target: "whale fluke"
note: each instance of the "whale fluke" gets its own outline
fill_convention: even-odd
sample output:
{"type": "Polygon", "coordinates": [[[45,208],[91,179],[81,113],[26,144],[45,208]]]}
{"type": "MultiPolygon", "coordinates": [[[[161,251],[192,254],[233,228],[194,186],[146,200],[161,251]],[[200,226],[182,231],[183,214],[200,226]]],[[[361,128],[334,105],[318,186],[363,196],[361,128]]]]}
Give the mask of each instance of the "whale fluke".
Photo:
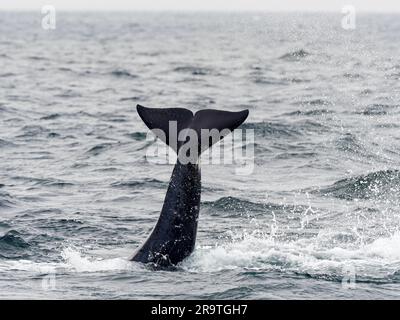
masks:
{"type": "Polygon", "coordinates": [[[201,186],[201,178],[198,160],[200,154],[212,145],[217,142],[243,123],[248,115],[248,110],[237,112],[220,111],[208,109],[199,111],[194,114],[189,110],[181,108],[148,108],[138,105],[137,110],[144,123],[163,141],[177,152],[178,158],[172,174],[160,216],[157,223],[148,239],[137,251],[130,260],[145,263],[150,263],[155,267],[169,267],[174,266],[190,255],[194,249],[195,245],[200,204],[201,186]],[[196,133],[198,154],[186,163],[182,162],[182,146],[186,144],[187,139],[179,140],[173,133],[170,122],[174,122],[178,133],[183,132],[184,136],[191,131],[196,133]],[[204,131],[213,131],[212,137],[204,135],[204,131]],[[201,146],[201,142],[204,137],[208,138],[201,146]]]}
{"type": "Polygon", "coordinates": [[[170,122],[174,120],[177,124],[177,132],[181,132],[183,129],[187,128],[191,121],[193,117],[193,113],[189,110],[182,108],[148,108],[137,104],[137,111],[139,115],[148,128],[154,132],[158,138],[159,138],[168,145],[178,152],[178,147],[175,143],[170,143],[170,139],[169,135],[170,131],[170,122]],[[154,130],[161,130],[165,136],[157,134],[158,132],[154,130]]]}
{"type": "MultiPolygon", "coordinates": [[[[242,124],[248,116],[248,110],[237,112],[233,112],[209,109],[200,110],[194,114],[189,109],[179,108],[148,108],[137,104],[137,110],[139,115],[145,124],[163,141],[178,153],[180,148],[186,141],[179,141],[178,137],[170,137],[170,125],[171,121],[175,121],[177,125],[176,128],[178,134],[185,129],[192,129],[196,132],[197,136],[200,140],[202,136],[202,130],[207,130],[212,133],[212,130],[216,130],[214,139],[205,145],[198,151],[203,152],[242,124]]],[[[197,141],[200,147],[200,141],[197,141]]]]}

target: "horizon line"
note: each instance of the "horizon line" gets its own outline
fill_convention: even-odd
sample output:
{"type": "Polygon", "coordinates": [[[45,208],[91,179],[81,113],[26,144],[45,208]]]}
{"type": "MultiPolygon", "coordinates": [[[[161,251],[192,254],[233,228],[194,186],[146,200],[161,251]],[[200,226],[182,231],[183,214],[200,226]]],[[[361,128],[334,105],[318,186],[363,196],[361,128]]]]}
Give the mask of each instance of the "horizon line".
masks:
{"type": "MultiPolygon", "coordinates": [[[[338,10],[328,9],[276,9],[278,10],[271,9],[189,9],[185,8],[181,9],[135,9],[131,8],[127,9],[113,9],[99,8],[95,9],[81,8],[64,8],[58,9],[55,7],[58,12],[103,12],[121,13],[125,12],[130,13],[135,12],[144,13],[215,13],[285,13],[335,13],[342,14],[340,7],[338,10]]],[[[379,10],[364,9],[356,10],[357,13],[396,14],[400,14],[400,8],[395,10],[391,9],[392,10],[378,9],[379,10]]],[[[41,12],[42,7],[36,8],[0,8],[0,12],[41,12]]]]}

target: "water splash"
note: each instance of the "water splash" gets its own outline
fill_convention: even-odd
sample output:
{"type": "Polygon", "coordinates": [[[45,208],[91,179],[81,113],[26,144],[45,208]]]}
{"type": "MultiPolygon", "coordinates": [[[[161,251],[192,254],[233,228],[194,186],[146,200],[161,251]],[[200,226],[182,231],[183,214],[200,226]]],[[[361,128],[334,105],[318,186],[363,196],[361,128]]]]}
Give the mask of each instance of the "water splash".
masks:
{"type": "Polygon", "coordinates": [[[357,237],[353,234],[340,234],[334,231],[322,231],[317,237],[310,239],[300,239],[296,241],[278,241],[272,237],[257,231],[255,232],[238,234],[236,239],[212,246],[201,246],[197,248],[193,255],[183,262],[182,267],[190,272],[215,272],[233,269],[264,271],[278,271],[284,273],[306,274],[312,277],[329,276],[336,276],[338,281],[347,267],[352,265],[363,281],[381,279],[386,279],[400,270],[400,232],[396,233],[389,237],[379,238],[369,244],[355,245],[353,240],[357,237]]]}

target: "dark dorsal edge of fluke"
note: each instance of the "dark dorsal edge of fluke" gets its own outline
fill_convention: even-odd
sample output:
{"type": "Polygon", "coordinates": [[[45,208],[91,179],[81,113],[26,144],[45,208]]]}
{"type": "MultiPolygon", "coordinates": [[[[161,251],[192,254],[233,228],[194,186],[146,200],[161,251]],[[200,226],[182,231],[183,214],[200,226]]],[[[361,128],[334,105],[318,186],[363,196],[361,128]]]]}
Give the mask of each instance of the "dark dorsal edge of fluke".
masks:
{"type": "Polygon", "coordinates": [[[137,110],[139,115],[149,129],[153,131],[155,135],[176,151],[178,157],[169,184],[159,219],[152,232],[146,241],[134,254],[130,260],[147,264],[157,268],[170,268],[175,266],[193,252],[195,245],[200,204],[201,186],[201,179],[199,161],[200,154],[238,127],[245,121],[248,115],[248,110],[237,112],[232,112],[208,109],[198,111],[194,115],[189,109],[179,108],[149,108],[138,105],[137,110]],[[186,140],[181,141],[176,137],[171,137],[170,122],[175,123],[177,133],[186,132],[188,128],[197,133],[198,141],[198,154],[184,158],[180,151],[186,140]],[[203,146],[201,145],[202,129],[207,129],[218,133],[203,146]]]}

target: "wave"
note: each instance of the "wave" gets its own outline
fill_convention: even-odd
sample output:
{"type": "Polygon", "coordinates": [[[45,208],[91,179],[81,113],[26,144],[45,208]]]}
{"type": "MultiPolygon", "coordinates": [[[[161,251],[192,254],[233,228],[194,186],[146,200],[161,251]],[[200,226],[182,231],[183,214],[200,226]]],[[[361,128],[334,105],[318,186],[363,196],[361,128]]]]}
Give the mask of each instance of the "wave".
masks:
{"type": "Polygon", "coordinates": [[[66,90],[61,93],[55,95],[55,97],[62,98],[75,98],[82,97],[82,94],[77,91],[69,89],[67,90],[66,90]]]}
{"type": "Polygon", "coordinates": [[[40,56],[29,56],[28,59],[30,60],[39,61],[43,61],[48,60],[48,58],[40,56]]]}
{"type": "MultiPolygon", "coordinates": [[[[355,245],[355,234],[340,234],[334,231],[323,230],[315,237],[290,241],[283,241],[275,239],[273,235],[267,235],[261,229],[252,232],[232,233],[229,239],[220,241],[214,245],[197,246],[193,254],[181,263],[179,267],[184,270],[193,273],[212,273],[227,270],[237,270],[241,272],[268,272],[273,271],[281,273],[299,275],[332,281],[342,281],[344,275],[348,273],[349,267],[354,271],[359,282],[394,282],[400,269],[400,232],[395,233],[390,236],[378,238],[368,243],[359,244],[355,245]]],[[[125,258],[106,258],[85,253],[74,247],[68,247],[61,249],[59,261],[51,263],[43,263],[26,260],[8,260],[0,262],[0,269],[43,273],[52,272],[86,273],[95,272],[129,272],[144,270],[144,266],[132,262],[125,258]]],[[[14,246],[28,246],[24,241],[7,239],[14,246]]]]}
{"type": "Polygon", "coordinates": [[[257,84],[270,85],[285,85],[289,82],[288,81],[287,79],[278,79],[261,75],[253,75],[252,77],[252,81],[257,84]]]}
{"type": "Polygon", "coordinates": [[[124,97],[119,99],[119,101],[123,102],[128,101],[132,101],[139,102],[144,100],[147,98],[144,96],[133,96],[131,97],[124,97]]]}
{"type": "Polygon", "coordinates": [[[330,196],[342,199],[350,200],[359,199],[374,199],[394,197],[397,198],[400,190],[400,171],[396,170],[386,170],[382,171],[374,172],[368,174],[340,180],[336,182],[331,186],[315,191],[325,196],[330,196]]]}
{"type": "Polygon", "coordinates": [[[282,114],[284,116],[319,116],[327,114],[332,114],[335,112],[327,109],[315,109],[313,110],[297,110],[295,111],[282,114]]]}
{"type": "Polygon", "coordinates": [[[118,113],[112,112],[114,113],[106,112],[100,112],[95,115],[96,118],[101,119],[105,121],[122,123],[127,121],[125,117],[125,115],[118,113]]]}
{"type": "Polygon", "coordinates": [[[138,78],[138,76],[134,74],[133,74],[127,70],[123,69],[117,69],[110,72],[111,75],[120,78],[129,78],[133,79],[138,78]]]}
{"type": "Polygon", "coordinates": [[[37,185],[51,187],[67,187],[72,186],[75,184],[74,183],[52,178],[37,178],[33,177],[17,176],[13,176],[12,179],[15,180],[19,181],[23,181],[27,183],[31,183],[33,185],[37,185]]]}
{"type": "Polygon", "coordinates": [[[342,281],[343,277],[348,274],[348,270],[353,270],[358,281],[372,282],[393,281],[393,277],[400,269],[400,233],[396,233],[388,237],[379,238],[367,244],[355,246],[353,241],[335,242],[333,238],[337,239],[337,234],[333,232],[320,232],[316,237],[291,241],[278,241],[272,236],[265,235],[259,229],[253,232],[234,234],[230,240],[210,246],[198,246],[191,257],[182,262],[181,267],[186,270],[197,273],[206,272],[219,272],[224,270],[267,271],[273,271],[299,275],[332,281],[342,281]]]}
{"type": "MultiPolygon", "coordinates": [[[[10,208],[14,206],[15,204],[15,203],[12,198],[9,194],[3,191],[0,191],[0,208],[10,208]]],[[[0,188],[4,187],[4,185],[0,184],[0,188]]]]}
{"type": "Polygon", "coordinates": [[[58,69],[59,71],[70,72],[75,72],[73,69],[65,67],[59,67],[58,69]]]}
{"type": "Polygon", "coordinates": [[[311,100],[304,100],[300,101],[301,106],[302,105],[311,106],[327,106],[332,105],[332,102],[328,100],[322,99],[313,99],[311,100]]]}
{"type": "Polygon", "coordinates": [[[101,143],[103,144],[99,144],[89,149],[86,153],[89,154],[93,156],[97,156],[110,149],[113,145],[112,143],[101,143]]]}
{"type": "Polygon", "coordinates": [[[67,182],[62,180],[48,179],[43,180],[45,181],[40,182],[40,185],[51,187],[59,187],[61,188],[74,186],[76,184],[69,182],[67,182]]]}
{"type": "Polygon", "coordinates": [[[382,163],[384,162],[389,163],[388,159],[385,155],[374,152],[369,145],[365,144],[365,141],[363,141],[355,135],[351,133],[346,133],[334,141],[335,146],[338,151],[344,152],[347,156],[351,155],[356,156],[355,160],[359,162],[362,159],[367,159],[370,161],[378,161],[382,163]]]}
{"type": "Polygon", "coordinates": [[[350,133],[346,133],[335,141],[336,146],[338,150],[350,153],[362,154],[366,155],[368,153],[366,149],[360,140],[354,135],[350,133]]]}
{"type": "Polygon", "coordinates": [[[54,120],[59,118],[62,116],[58,113],[55,113],[51,114],[41,117],[40,120],[54,120]]]}
{"type": "Polygon", "coordinates": [[[0,103],[0,112],[4,113],[8,112],[8,108],[6,108],[4,104],[0,103]]]}
{"type": "Polygon", "coordinates": [[[224,197],[218,199],[214,201],[206,201],[202,203],[202,204],[206,210],[212,212],[219,211],[232,212],[242,214],[246,212],[257,212],[261,211],[264,212],[266,208],[265,204],[253,202],[245,200],[230,196],[224,197]]]}
{"type": "Polygon", "coordinates": [[[133,263],[127,259],[121,258],[104,259],[97,257],[84,255],[82,252],[75,248],[67,247],[62,250],[60,254],[62,260],[58,262],[37,262],[23,259],[12,261],[5,261],[0,263],[0,270],[10,271],[9,270],[33,272],[43,274],[61,272],[75,272],[79,273],[94,272],[108,272],[129,271],[133,271],[138,268],[138,264],[133,263]]]}
{"type": "Polygon", "coordinates": [[[65,262],[67,268],[71,269],[77,272],[88,272],[111,271],[118,271],[131,270],[134,268],[134,264],[128,260],[123,258],[105,259],[90,257],[84,257],[81,252],[71,248],[67,248],[62,251],[61,255],[65,262]]]}
{"type": "Polygon", "coordinates": [[[290,137],[298,136],[301,132],[292,126],[280,123],[268,122],[260,122],[254,123],[248,122],[243,124],[240,128],[245,130],[248,129],[253,129],[256,134],[264,136],[290,137]]]}
{"type": "Polygon", "coordinates": [[[399,108],[399,105],[376,104],[371,104],[373,105],[368,106],[363,110],[361,112],[357,112],[357,114],[360,114],[369,116],[373,116],[386,115],[388,114],[395,109],[399,108]]]}
{"type": "Polygon", "coordinates": [[[49,130],[41,126],[37,125],[28,125],[23,127],[22,127],[20,131],[22,131],[22,134],[18,135],[17,138],[28,137],[35,137],[41,135],[45,133],[48,133],[49,130]]]}
{"type": "Polygon", "coordinates": [[[295,83],[310,83],[311,81],[310,79],[298,78],[286,77],[284,78],[283,79],[283,80],[288,82],[295,83]]]}
{"type": "Polygon", "coordinates": [[[360,74],[356,73],[345,72],[343,75],[344,78],[353,79],[360,79],[364,77],[360,74]]]}
{"type": "Polygon", "coordinates": [[[137,141],[141,141],[146,140],[147,134],[149,133],[143,132],[135,132],[131,133],[125,135],[137,141]]]}
{"type": "Polygon", "coordinates": [[[55,132],[51,132],[46,136],[49,138],[56,138],[61,137],[61,135],[55,132]]]}
{"type": "Polygon", "coordinates": [[[163,188],[167,185],[165,182],[155,179],[143,179],[141,180],[133,180],[117,182],[111,184],[112,187],[117,188],[137,189],[142,187],[157,188],[163,188]]]}
{"type": "Polygon", "coordinates": [[[300,60],[300,59],[308,57],[310,54],[310,53],[302,49],[287,53],[281,56],[280,59],[287,60],[300,60]]]}
{"type": "Polygon", "coordinates": [[[13,73],[12,73],[2,73],[4,74],[0,74],[0,78],[4,78],[13,77],[17,75],[13,73]]]}
{"type": "Polygon", "coordinates": [[[203,67],[189,66],[180,66],[173,69],[174,72],[184,73],[188,73],[192,75],[198,76],[209,75],[213,73],[212,69],[203,67]]]}
{"type": "Polygon", "coordinates": [[[31,245],[23,239],[20,233],[14,230],[10,230],[4,235],[0,237],[0,253],[3,254],[5,250],[6,251],[13,251],[21,249],[25,249],[31,245]]]}
{"type": "Polygon", "coordinates": [[[264,203],[256,202],[238,198],[230,196],[226,197],[222,197],[214,201],[206,201],[202,202],[202,206],[206,212],[208,212],[212,215],[220,215],[221,212],[233,213],[236,215],[249,215],[264,214],[273,212],[275,213],[300,212],[304,212],[305,207],[301,206],[296,206],[284,204],[264,203]]]}
{"type": "Polygon", "coordinates": [[[6,140],[0,139],[0,148],[7,147],[13,147],[17,145],[12,142],[6,140]]]}
{"type": "Polygon", "coordinates": [[[292,123],[270,122],[245,123],[239,128],[246,129],[253,129],[256,135],[260,135],[264,137],[269,136],[280,137],[287,138],[296,137],[308,134],[311,132],[318,132],[316,133],[326,132],[329,128],[318,122],[309,120],[301,120],[292,123]]]}
{"type": "Polygon", "coordinates": [[[282,160],[283,159],[288,159],[301,158],[305,159],[310,158],[316,158],[318,155],[318,153],[311,151],[303,151],[301,152],[283,152],[279,153],[274,156],[274,159],[282,160]]]}
{"type": "MultiPolygon", "coordinates": [[[[44,229],[73,232],[73,231],[80,230],[87,227],[84,222],[77,219],[65,218],[58,219],[54,218],[45,218],[43,219],[38,219],[35,221],[39,223],[39,228],[44,229]]],[[[56,213],[60,214],[62,212],[59,210],[46,210],[44,211],[37,211],[33,214],[34,213],[28,213],[31,215],[37,216],[44,213],[51,214],[56,213]]]]}

